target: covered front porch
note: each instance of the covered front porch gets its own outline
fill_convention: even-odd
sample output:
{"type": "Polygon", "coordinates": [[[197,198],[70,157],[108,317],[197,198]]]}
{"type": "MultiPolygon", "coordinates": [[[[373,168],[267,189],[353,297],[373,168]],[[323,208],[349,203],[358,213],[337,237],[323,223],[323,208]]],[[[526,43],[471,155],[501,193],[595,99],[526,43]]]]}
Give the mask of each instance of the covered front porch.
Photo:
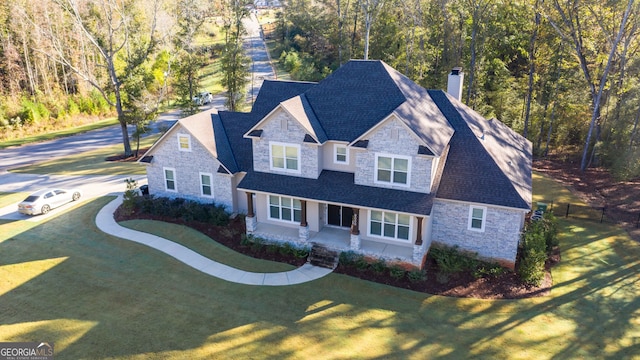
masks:
{"type": "Polygon", "coordinates": [[[360,239],[360,245],[359,249],[352,249],[351,234],[350,229],[343,229],[331,227],[323,227],[319,232],[309,231],[309,238],[305,241],[301,241],[299,234],[299,229],[267,223],[258,223],[253,234],[254,236],[277,241],[290,243],[302,246],[313,243],[322,245],[332,250],[342,252],[351,250],[361,254],[378,258],[383,258],[387,260],[396,260],[413,263],[414,253],[414,247],[389,244],[365,239],[360,239]]]}

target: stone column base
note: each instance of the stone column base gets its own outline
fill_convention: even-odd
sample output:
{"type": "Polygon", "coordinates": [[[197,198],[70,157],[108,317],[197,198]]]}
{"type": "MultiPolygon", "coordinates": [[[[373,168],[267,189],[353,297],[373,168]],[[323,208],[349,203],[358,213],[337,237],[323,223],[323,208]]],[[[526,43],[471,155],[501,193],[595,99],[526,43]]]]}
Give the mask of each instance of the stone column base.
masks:
{"type": "Polygon", "coordinates": [[[351,234],[350,237],[350,249],[356,251],[360,249],[361,243],[360,235],[358,234],[351,234]]]}
{"type": "Polygon", "coordinates": [[[309,238],[309,227],[307,226],[300,226],[299,229],[299,239],[304,242],[306,242],[309,238]]]}
{"type": "Polygon", "coordinates": [[[247,216],[245,219],[246,229],[247,234],[252,234],[255,232],[257,225],[257,219],[255,216],[251,217],[247,216]]]}
{"type": "Polygon", "coordinates": [[[412,262],[415,264],[421,264],[424,256],[425,254],[425,250],[423,245],[414,245],[413,247],[413,251],[412,262]]]}

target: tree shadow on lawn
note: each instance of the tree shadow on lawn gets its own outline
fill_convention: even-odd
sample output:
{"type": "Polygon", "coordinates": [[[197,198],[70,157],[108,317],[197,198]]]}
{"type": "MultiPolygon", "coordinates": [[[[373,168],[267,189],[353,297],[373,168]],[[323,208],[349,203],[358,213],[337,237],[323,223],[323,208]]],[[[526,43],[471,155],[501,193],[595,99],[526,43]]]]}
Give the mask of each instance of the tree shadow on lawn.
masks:
{"type": "Polygon", "coordinates": [[[86,203],[38,226],[13,236],[13,240],[0,243],[0,270],[8,264],[23,264],[26,269],[37,260],[50,260],[50,264],[21,284],[3,293],[0,285],[0,337],[5,341],[53,341],[56,345],[56,358],[154,357],[171,358],[464,358],[552,358],[633,356],[633,334],[638,324],[637,274],[638,260],[626,262],[606,248],[623,236],[609,236],[605,227],[593,232],[591,238],[571,235],[562,238],[561,246],[578,243],[589,252],[598,253],[599,261],[582,256],[563,255],[563,261],[553,273],[557,281],[550,297],[496,301],[432,296],[334,274],[313,282],[287,287],[245,286],[220,280],[199,272],[158,251],[101,233],[95,226],[95,213],[112,198],[101,198],[86,203]]]}

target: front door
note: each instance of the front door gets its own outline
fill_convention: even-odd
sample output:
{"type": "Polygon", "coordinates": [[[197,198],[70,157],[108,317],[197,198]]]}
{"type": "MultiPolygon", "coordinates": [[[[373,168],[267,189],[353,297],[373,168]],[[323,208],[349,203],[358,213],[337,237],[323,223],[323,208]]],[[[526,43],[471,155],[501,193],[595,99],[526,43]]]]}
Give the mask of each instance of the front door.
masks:
{"type": "Polygon", "coordinates": [[[345,207],[334,205],[329,204],[327,211],[327,221],[328,225],[338,226],[343,227],[350,227],[352,219],[353,214],[353,210],[349,207],[345,207]]]}

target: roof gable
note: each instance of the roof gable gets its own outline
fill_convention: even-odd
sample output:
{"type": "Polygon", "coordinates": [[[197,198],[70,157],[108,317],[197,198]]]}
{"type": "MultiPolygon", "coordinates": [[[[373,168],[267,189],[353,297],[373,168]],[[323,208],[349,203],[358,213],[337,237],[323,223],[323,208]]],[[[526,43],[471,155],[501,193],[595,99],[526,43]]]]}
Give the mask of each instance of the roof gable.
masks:
{"type": "Polygon", "coordinates": [[[280,106],[290,114],[295,119],[299,122],[302,126],[317,142],[322,143],[326,142],[328,138],[308,102],[305,95],[303,94],[282,102],[280,106]]]}
{"type": "Polygon", "coordinates": [[[180,119],[174,123],[170,129],[157,140],[147,152],[146,155],[152,155],[156,148],[162,144],[166,138],[174,134],[182,128],[194,138],[214,156],[217,157],[216,148],[213,135],[213,129],[211,125],[211,117],[215,110],[211,110],[209,111],[205,111],[180,119]]]}

